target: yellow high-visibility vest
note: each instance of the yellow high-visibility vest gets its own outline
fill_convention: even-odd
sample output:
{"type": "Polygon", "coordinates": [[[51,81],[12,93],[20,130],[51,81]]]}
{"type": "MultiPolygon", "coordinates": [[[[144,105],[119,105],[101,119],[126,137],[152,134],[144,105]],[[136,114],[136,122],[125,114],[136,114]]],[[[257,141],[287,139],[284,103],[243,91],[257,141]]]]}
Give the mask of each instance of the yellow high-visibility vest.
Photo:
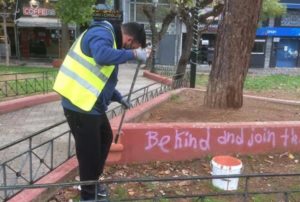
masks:
{"type": "MultiPolygon", "coordinates": [[[[85,55],[82,51],[80,46],[84,32],[80,36],[75,42],[69,51],[64,60],[57,76],[54,84],[53,89],[61,95],[69,100],[73,104],[79,108],[85,111],[90,111],[96,102],[98,97],[105,86],[107,81],[111,75],[115,67],[114,65],[101,66],[97,64],[93,58],[85,55]]],[[[110,24],[102,26],[108,29],[112,32],[113,37],[114,37],[114,33],[110,24]]],[[[116,42],[114,38],[114,42],[113,48],[116,49],[116,42]]]]}

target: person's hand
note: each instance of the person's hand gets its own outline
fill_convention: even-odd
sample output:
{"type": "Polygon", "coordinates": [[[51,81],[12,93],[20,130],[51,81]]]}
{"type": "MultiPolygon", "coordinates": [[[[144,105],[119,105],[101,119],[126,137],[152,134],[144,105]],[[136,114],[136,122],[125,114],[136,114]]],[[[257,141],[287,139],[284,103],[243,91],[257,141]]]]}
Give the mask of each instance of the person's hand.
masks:
{"type": "Polygon", "coordinates": [[[132,104],[126,100],[124,99],[123,98],[120,102],[121,105],[126,109],[128,109],[132,107],[132,104]]]}
{"type": "Polygon", "coordinates": [[[145,49],[139,48],[138,49],[134,49],[133,51],[136,59],[137,60],[141,62],[145,63],[148,57],[147,51],[145,49]]]}

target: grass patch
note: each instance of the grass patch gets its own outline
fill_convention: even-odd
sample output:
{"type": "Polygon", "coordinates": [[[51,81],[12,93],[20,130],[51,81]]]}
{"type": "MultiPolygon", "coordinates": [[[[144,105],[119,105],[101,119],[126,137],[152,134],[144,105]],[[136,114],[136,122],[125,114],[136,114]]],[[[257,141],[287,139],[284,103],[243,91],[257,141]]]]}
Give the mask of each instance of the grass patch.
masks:
{"type": "Polygon", "coordinates": [[[14,74],[2,75],[2,77],[0,73],[0,100],[3,98],[24,95],[30,95],[36,93],[42,93],[53,92],[52,88],[56,77],[57,71],[52,71],[47,72],[43,71],[44,72],[26,73],[21,74],[15,73],[14,74]]]}
{"type": "Polygon", "coordinates": [[[122,186],[117,186],[115,190],[114,189],[114,194],[112,198],[112,201],[117,201],[128,198],[128,190],[122,186]]]}
{"type": "Polygon", "coordinates": [[[21,95],[25,95],[30,94],[43,92],[43,93],[47,92],[52,91],[52,87],[54,83],[54,79],[49,79],[47,80],[39,78],[32,78],[34,79],[17,80],[13,81],[15,80],[5,82],[5,88],[1,89],[0,90],[0,98],[21,95]]]}
{"type": "Polygon", "coordinates": [[[170,100],[174,102],[179,102],[180,100],[180,96],[177,94],[171,94],[170,100]]]}
{"type": "Polygon", "coordinates": [[[251,201],[256,202],[264,202],[268,201],[272,202],[275,201],[273,202],[278,201],[283,201],[283,200],[282,196],[284,196],[279,194],[275,195],[277,194],[269,195],[258,194],[256,195],[251,197],[251,201]]]}
{"type": "Polygon", "coordinates": [[[208,80],[209,76],[205,74],[197,74],[196,81],[196,86],[199,87],[206,87],[208,83],[208,80]]]}
{"type": "MultiPolygon", "coordinates": [[[[294,76],[279,74],[277,75],[258,76],[248,75],[244,84],[244,89],[247,90],[261,92],[259,91],[270,90],[284,90],[291,91],[295,90],[300,89],[300,75],[294,76]]],[[[206,87],[208,83],[208,75],[200,74],[202,75],[197,75],[196,82],[197,87],[199,88],[203,87],[206,88],[206,87]]]]}
{"type": "Polygon", "coordinates": [[[56,68],[41,67],[37,67],[19,66],[8,66],[10,67],[4,66],[0,66],[0,74],[7,74],[22,73],[39,72],[56,72],[59,70],[56,68]]]}
{"type": "Polygon", "coordinates": [[[293,90],[300,89],[300,76],[292,76],[279,74],[279,75],[259,76],[249,76],[246,78],[245,85],[245,89],[248,90],[260,91],[265,90],[293,90]]]}

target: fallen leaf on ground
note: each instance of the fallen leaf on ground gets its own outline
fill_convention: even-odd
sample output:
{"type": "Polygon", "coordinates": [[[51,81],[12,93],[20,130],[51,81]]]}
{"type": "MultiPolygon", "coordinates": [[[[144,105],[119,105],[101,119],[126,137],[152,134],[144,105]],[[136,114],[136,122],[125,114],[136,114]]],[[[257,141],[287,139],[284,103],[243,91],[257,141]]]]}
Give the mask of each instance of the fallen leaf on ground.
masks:
{"type": "Polygon", "coordinates": [[[295,158],[293,154],[289,153],[288,157],[291,159],[294,159],[295,158]]]}

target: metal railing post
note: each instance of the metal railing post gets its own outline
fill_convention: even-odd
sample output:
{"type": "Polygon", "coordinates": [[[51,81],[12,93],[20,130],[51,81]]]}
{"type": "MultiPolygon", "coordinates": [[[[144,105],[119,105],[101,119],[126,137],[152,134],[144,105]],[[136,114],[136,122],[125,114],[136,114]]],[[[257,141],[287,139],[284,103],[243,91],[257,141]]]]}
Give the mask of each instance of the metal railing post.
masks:
{"type": "Polygon", "coordinates": [[[33,167],[32,163],[33,165],[32,156],[32,139],[30,136],[29,141],[29,170],[30,174],[29,172],[30,179],[29,181],[31,185],[33,182],[33,167]]]}
{"type": "Polygon", "coordinates": [[[52,172],[53,168],[54,156],[54,140],[51,140],[51,155],[50,159],[51,158],[50,165],[50,169],[52,172]]]}
{"type": "Polygon", "coordinates": [[[7,88],[8,84],[7,83],[9,82],[5,81],[5,96],[8,97],[8,89],[7,88]]]}
{"type": "Polygon", "coordinates": [[[28,94],[29,93],[28,88],[28,81],[26,77],[25,82],[25,94],[28,94]]]}
{"type": "Polygon", "coordinates": [[[248,200],[248,196],[249,198],[248,194],[249,196],[248,191],[248,183],[249,177],[246,177],[245,179],[245,183],[244,196],[243,194],[244,198],[244,202],[247,202],[248,200]]]}
{"type": "Polygon", "coordinates": [[[45,95],[46,90],[45,92],[45,85],[46,87],[45,82],[45,72],[42,72],[42,91],[45,95]]]}
{"type": "Polygon", "coordinates": [[[68,158],[72,157],[71,156],[71,131],[69,131],[68,142],[68,158]]]}
{"type": "Polygon", "coordinates": [[[289,197],[287,192],[282,193],[284,194],[284,200],[285,202],[289,202],[289,197]]]}
{"type": "Polygon", "coordinates": [[[15,79],[16,85],[15,83],[16,87],[16,95],[18,95],[18,83],[17,74],[15,74],[15,79]]]}
{"type": "MultiPolygon", "coordinates": [[[[4,164],[6,163],[2,164],[3,174],[3,186],[7,186],[6,170],[6,164],[4,164]]],[[[8,196],[7,190],[4,190],[4,198],[5,200],[8,196]]]]}
{"type": "Polygon", "coordinates": [[[45,77],[46,83],[46,93],[50,92],[49,91],[48,86],[49,79],[48,72],[45,72],[46,76],[45,75],[46,79],[45,77]]]}

